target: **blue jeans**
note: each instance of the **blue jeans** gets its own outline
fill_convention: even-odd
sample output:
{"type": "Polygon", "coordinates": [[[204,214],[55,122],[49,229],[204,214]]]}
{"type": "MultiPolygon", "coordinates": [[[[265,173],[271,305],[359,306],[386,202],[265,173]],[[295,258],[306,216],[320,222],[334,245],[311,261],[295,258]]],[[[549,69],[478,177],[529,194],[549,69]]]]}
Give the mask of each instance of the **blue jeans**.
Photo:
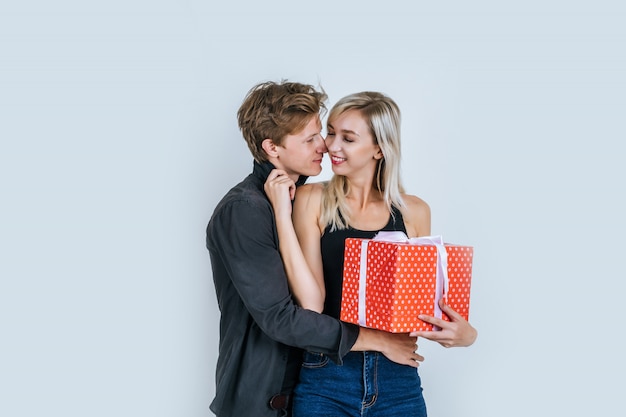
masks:
{"type": "Polygon", "coordinates": [[[397,364],[389,360],[381,352],[350,352],[345,356],[343,365],[337,365],[322,354],[305,352],[299,381],[294,391],[293,404],[293,417],[326,417],[330,416],[363,417],[384,417],[388,416],[419,417],[427,417],[425,401],[422,395],[421,381],[416,368],[397,364]]]}

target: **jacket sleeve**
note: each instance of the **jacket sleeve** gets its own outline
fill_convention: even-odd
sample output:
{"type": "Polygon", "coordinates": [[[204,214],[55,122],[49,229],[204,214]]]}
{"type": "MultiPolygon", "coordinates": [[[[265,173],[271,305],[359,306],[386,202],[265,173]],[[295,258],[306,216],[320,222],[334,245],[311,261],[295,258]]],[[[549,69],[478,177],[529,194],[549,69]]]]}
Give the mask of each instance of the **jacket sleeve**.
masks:
{"type": "Polygon", "coordinates": [[[350,351],[358,336],[359,328],[352,324],[345,323],[331,317],[301,308],[294,303],[289,291],[287,279],[277,245],[277,236],[270,204],[256,204],[249,201],[239,200],[222,207],[213,220],[212,228],[207,243],[212,247],[212,251],[219,257],[245,306],[256,323],[270,338],[287,345],[326,354],[336,363],[342,363],[342,357],[350,351]]]}

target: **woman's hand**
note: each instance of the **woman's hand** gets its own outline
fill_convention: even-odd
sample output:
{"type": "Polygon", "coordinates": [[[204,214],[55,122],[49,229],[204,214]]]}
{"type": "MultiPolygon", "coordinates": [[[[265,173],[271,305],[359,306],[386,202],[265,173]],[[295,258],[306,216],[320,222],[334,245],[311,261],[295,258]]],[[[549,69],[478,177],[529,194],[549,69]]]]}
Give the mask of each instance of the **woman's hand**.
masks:
{"type": "Polygon", "coordinates": [[[466,347],[472,345],[477,337],[477,330],[473,327],[459,314],[449,306],[441,298],[439,305],[441,309],[450,319],[449,321],[425,315],[419,315],[419,319],[438,327],[442,329],[438,331],[419,331],[410,333],[413,336],[422,337],[429,340],[434,341],[447,348],[452,347],[466,347]]]}
{"type": "Polygon", "coordinates": [[[264,190],[275,211],[277,217],[284,215],[291,216],[292,207],[292,203],[291,203],[295,196],[296,186],[293,180],[289,177],[285,171],[277,169],[273,169],[270,173],[264,185],[264,190]]]}

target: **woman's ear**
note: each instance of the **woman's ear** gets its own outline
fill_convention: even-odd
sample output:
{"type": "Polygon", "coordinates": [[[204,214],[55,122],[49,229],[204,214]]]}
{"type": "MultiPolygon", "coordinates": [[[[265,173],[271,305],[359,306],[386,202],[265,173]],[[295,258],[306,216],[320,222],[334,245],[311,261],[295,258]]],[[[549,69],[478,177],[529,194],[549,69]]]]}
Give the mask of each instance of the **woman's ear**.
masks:
{"type": "Polygon", "coordinates": [[[374,159],[379,160],[383,158],[384,156],[380,148],[380,146],[377,146],[377,150],[375,154],[374,155],[374,159]]]}
{"type": "Polygon", "coordinates": [[[270,157],[277,157],[278,153],[275,145],[272,139],[268,138],[267,138],[263,140],[262,145],[263,150],[265,151],[269,158],[270,157]]]}

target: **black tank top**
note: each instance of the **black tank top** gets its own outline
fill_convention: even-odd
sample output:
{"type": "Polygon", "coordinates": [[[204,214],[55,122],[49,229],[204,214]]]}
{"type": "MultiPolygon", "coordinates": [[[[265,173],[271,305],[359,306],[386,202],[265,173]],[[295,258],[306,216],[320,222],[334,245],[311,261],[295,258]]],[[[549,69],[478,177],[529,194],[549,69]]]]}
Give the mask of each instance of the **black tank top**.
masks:
{"type": "Polygon", "coordinates": [[[392,217],[391,215],[386,226],[379,230],[369,231],[358,230],[350,227],[346,229],[330,232],[330,226],[327,226],[324,233],[321,238],[321,248],[326,294],[324,313],[338,319],[340,315],[342,284],[343,279],[344,245],[345,239],[349,237],[370,239],[374,237],[378,231],[402,231],[406,234],[406,228],[400,211],[394,207],[392,217]]]}

